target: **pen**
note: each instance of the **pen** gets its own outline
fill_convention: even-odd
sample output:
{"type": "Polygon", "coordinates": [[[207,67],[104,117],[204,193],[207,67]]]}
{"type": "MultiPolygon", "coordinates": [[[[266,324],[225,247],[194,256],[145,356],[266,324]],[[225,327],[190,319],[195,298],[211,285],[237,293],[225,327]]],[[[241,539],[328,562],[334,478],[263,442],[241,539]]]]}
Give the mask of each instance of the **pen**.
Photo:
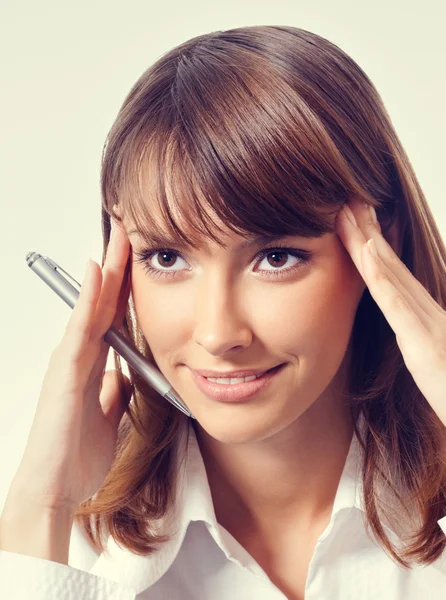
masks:
{"type": "MultiPolygon", "coordinates": [[[[136,372],[154,389],[164,398],[189,417],[195,418],[177,396],[174,390],[158,369],[157,369],[121,334],[114,327],[110,327],[104,336],[104,340],[117,351],[136,372]]],[[[81,286],[74,278],[52,260],[35,252],[29,252],[26,256],[27,265],[67,304],[72,308],[75,306],[81,286]]]]}

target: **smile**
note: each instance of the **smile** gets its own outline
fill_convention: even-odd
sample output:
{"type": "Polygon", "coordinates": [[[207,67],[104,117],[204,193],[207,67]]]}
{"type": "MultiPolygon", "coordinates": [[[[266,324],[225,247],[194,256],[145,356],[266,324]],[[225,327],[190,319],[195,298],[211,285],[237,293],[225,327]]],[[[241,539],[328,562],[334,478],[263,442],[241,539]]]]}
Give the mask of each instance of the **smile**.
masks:
{"type": "Polygon", "coordinates": [[[230,377],[223,378],[209,377],[202,375],[192,369],[191,371],[194,381],[200,391],[209,398],[221,402],[240,402],[245,401],[253,397],[273,382],[282,371],[285,364],[282,364],[257,375],[251,375],[244,377],[230,377]]]}
{"type": "Polygon", "coordinates": [[[262,375],[258,376],[254,375],[253,376],[242,378],[216,378],[206,377],[207,380],[211,382],[216,383],[227,385],[231,385],[252,381],[261,376],[262,375]]]}

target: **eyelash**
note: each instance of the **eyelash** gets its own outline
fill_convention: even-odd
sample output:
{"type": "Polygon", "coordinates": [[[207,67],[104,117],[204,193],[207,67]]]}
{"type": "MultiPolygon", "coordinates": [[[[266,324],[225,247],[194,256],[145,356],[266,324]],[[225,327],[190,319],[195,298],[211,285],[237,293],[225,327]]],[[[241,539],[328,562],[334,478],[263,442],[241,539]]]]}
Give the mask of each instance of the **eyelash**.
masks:
{"type": "MultiPolygon", "coordinates": [[[[256,255],[254,260],[257,262],[262,260],[270,254],[277,253],[284,253],[300,259],[300,262],[290,267],[282,269],[263,271],[266,276],[277,278],[281,277],[288,273],[296,271],[303,267],[310,262],[314,252],[286,247],[272,247],[270,248],[265,248],[256,255]]],[[[170,253],[177,257],[184,258],[177,252],[168,248],[158,248],[154,249],[146,249],[139,252],[134,252],[136,258],[135,262],[142,264],[144,269],[150,276],[159,277],[174,277],[182,271],[176,270],[172,271],[157,269],[151,266],[148,261],[154,256],[159,253],[170,253]]]]}

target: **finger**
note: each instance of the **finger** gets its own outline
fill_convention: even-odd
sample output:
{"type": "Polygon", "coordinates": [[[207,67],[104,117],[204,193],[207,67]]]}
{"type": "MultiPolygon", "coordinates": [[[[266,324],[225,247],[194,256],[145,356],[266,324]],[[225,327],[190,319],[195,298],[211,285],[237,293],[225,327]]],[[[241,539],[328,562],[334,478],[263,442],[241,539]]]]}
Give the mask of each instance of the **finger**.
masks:
{"type": "Polygon", "coordinates": [[[351,217],[343,206],[336,217],[336,232],[365,282],[365,275],[363,271],[361,250],[366,241],[362,232],[358,226],[353,224],[350,220],[351,217]]]}
{"type": "Polygon", "coordinates": [[[130,295],[131,289],[131,256],[129,256],[124,275],[123,280],[123,284],[118,301],[116,313],[115,318],[113,322],[113,326],[118,329],[122,326],[122,323],[125,316],[128,304],[128,300],[130,295]]]}
{"type": "Polygon", "coordinates": [[[98,298],[99,297],[102,283],[102,273],[100,267],[91,259],[89,259],[78,297],[67,324],[64,335],[64,339],[68,342],[67,346],[74,361],[77,361],[83,353],[85,347],[91,336],[91,331],[94,320],[98,298]]]}
{"type": "Polygon", "coordinates": [[[407,294],[393,273],[387,268],[379,257],[373,257],[368,249],[367,244],[363,248],[363,258],[368,280],[368,290],[382,311],[386,319],[396,335],[400,348],[404,345],[408,334],[411,341],[416,340],[417,346],[428,345],[430,336],[429,326],[430,321],[411,295],[407,294]]]}
{"type": "Polygon", "coordinates": [[[94,330],[94,335],[101,339],[113,323],[116,317],[119,301],[123,288],[126,289],[126,281],[124,281],[124,276],[128,271],[127,267],[129,259],[129,253],[130,245],[128,237],[122,229],[120,224],[112,219],[113,226],[111,238],[107,249],[106,258],[102,269],[103,275],[103,282],[101,291],[97,306],[97,318],[94,330]]]}
{"type": "MultiPolygon", "coordinates": [[[[368,254],[364,249],[366,244],[367,239],[372,238],[375,242],[378,235],[383,237],[371,223],[367,221],[369,213],[356,207],[354,215],[357,225],[352,224],[344,210],[340,211],[340,235],[362,277],[371,291],[372,279],[377,268],[377,265],[370,271],[364,267],[368,254]],[[365,261],[363,252],[365,252],[365,261]],[[364,215],[364,211],[368,214],[364,215]]],[[[398,294],[412,310],[413,312],[420,313],[420,317],[423,323],[426,324],[427,315],[421,316],[424,311],[417,304],[395,275],[387,268],[383,261],[380,261],[379,266],[381,275],[391,281],[394,288],[398,294]]],[[[374,299],[378,305],[384,312],[381,300],[375,289],[375,294],[374,299]]]]}
{"type": "MultiPolygon", "coordinates": [[[[378,232],[374,226],[374,231],[370,232],[370,224],[367,229],[365,221],[364,214],[356,207],[354,216],[358,225],[352,224],[344,210],[341,210],[337,222],[338,233],[356,266],[371,292],[371,287],[378,268],[376,264],[372,266],[371,270],[366,267],[368,255],[365,249],[366,243],[366,237],[375,239],[378,232]]],[[[413,311],[417,311],[417,305],[410,296],[409,292],[405,290],[399,281],[387,268],[383,261],[379,265],[380,274],[392,282],[393,288],[398,294],[413,311]]],[[[375,295],[373,296],[378,305],[384,312],[379,292],[380,289],[384,289],[385,285],[377,289],[375,285],[375,295]]]]}
{"type": "Polygon", "coordinates": [[[364,231],[366,240],[373,236],[378,252],[381,259],[386,266],[394,275],[400,283],[413,297],[417,298],[418,304],[427,314],[432,316],[433,312],[437,313],[441,308],[428,291],[412,273],[407,266],[399,257],[395,252],[392,247],[381,233],[381,229],[378,221],[374,224],[372,211],[364,207],[362,219],[360,218],[361,227],[364,231]]]}
{"type": "Polygon", "coordinates": [[[412,274],[400,259],[382,235],[380,231],[373,223],[369,210],[362,206],[356,206],[354,215],[358,226],[353,225],[348,219],[342,210],[340,211],[339,234],[342,240],[366,283],[369,287],[369,275],[364,270],[362,254],[367,239],[373,238],[381,259],[380,268],[383,272],[383,276],[389,279],[398,293],[418,316],[427,328],[431,322],[433,314],[439,307],[421,284],[412,274]],[[385,249],[387,256],[386,260],[381,254],[381,249],[385,249]]]}
{"type": "Polygon", "coordinates": [[[131,398],[132,392],[132,386],[130,381],[124,373],[123,377],[125,384],[125,390],[124,395],[121,395],[117,370],[111,370],[104,373],[100,395],[100,403],[105,417],[117,428],[121,420],[127,406],[131,398]]]}

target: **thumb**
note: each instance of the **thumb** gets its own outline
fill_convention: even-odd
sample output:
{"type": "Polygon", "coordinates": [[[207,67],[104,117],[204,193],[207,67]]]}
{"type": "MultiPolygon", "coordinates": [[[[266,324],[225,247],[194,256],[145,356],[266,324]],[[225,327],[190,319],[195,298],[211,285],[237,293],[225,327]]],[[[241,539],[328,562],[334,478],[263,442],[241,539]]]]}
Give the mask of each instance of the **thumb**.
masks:
{"type": "Polygon", "coordinates": [[[133,391],[133,387],[128,377],[124,374],[122,374],[125,384],[125,390],[122,396],[119,385],[118,370],[110,370],[105,372],[102,382],[102,386],[99,400],[105,417],[117,428],[120,422],[131,397],[133,391]]]}

